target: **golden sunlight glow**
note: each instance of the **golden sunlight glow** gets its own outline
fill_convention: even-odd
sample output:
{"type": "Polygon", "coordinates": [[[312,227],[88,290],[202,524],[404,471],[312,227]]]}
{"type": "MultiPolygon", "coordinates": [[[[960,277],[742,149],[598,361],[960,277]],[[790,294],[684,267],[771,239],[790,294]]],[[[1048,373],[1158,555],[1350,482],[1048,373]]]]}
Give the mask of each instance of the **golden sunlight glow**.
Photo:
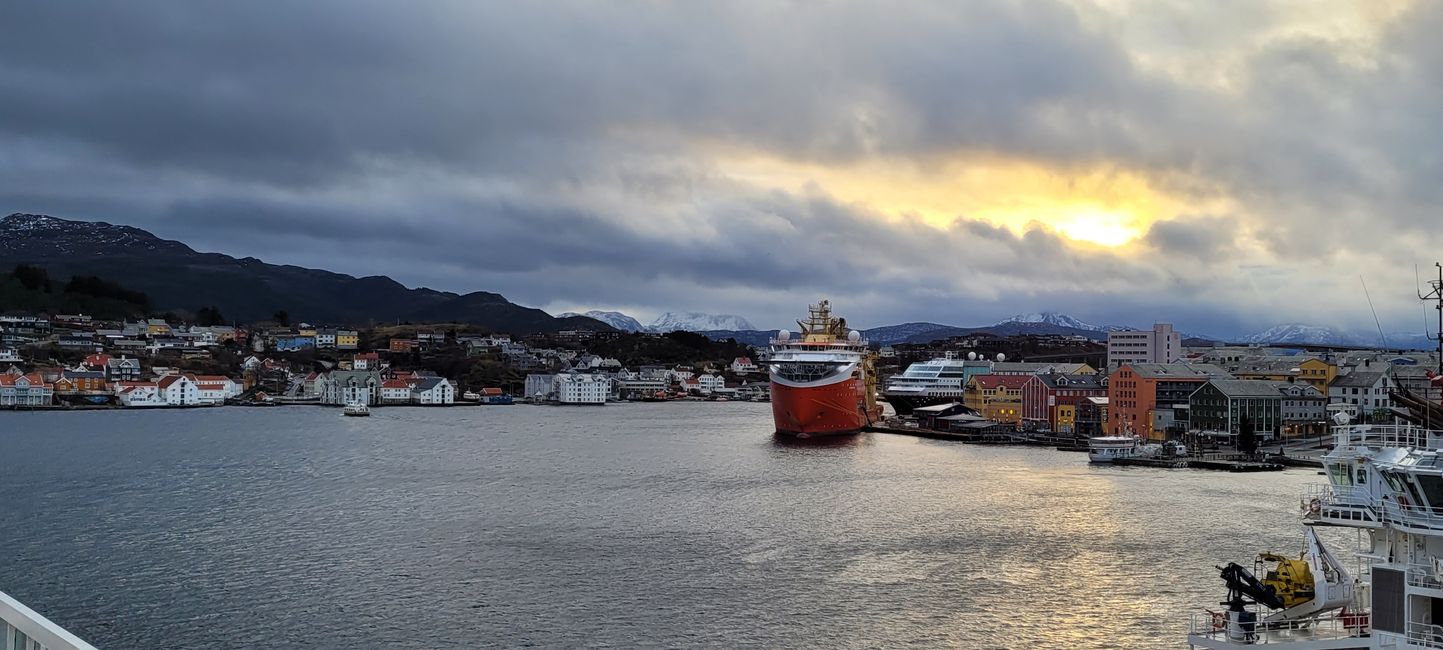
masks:
{"type": "Polygon", "coordinates": [[[1120,246],[1137,238],[1141,234],[1138,229],[1130,225],[1130,220],[1122,215],[1113,213],[1080,209],[1053,226],[1062,234],[1073,240],[1092,243],[1105,246],[1120,246]]]}
{"type": "Polygon", "coordinates": [[[958,218],[980,219],[1008,227],[1019,234],[1038,225],[1079,243],[1111,247],[1125,246],[1145,234],[1152,223],[1185,214],[1222,209],[1218,199],[1205,200],[1194,197],[1174,197],[1154,187],[1142,175],[1118,169],[1060,170],[1025,161],[995,157],[970,156],[921,164],[909,160],[873,159],[833,166],[786,161],[775,158],[722,152],[715,158],[726,175],[758,186],[800,192],[816,191],[895,219],[914,215],[935,226],[946,227],[958,218]]]}

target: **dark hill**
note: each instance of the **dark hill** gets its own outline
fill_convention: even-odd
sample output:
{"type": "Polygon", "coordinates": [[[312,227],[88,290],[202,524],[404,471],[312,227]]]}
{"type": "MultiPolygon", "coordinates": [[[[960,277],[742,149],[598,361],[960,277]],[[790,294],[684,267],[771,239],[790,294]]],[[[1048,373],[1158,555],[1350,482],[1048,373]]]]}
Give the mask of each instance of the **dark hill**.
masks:
{"type": "Polygon", "coordinates": [[[463,295],[424,288],[411,289],[385,276],[358,277],[316,269],[269,264],[252,257],[237,259],[224,254],[198,252],[183,243],[161,239],[142,229],[99,222],[73,221],[41,215],[13,214],[0,220],[0,269],[23,263],[45,268],[52,278],[62,279],[75,275],[96,275],[147,295],[154,311],[193,311],[212,304],[228,317],[244,323],[265,320],[277,311],[286,310],[295,321],[359,325],[402,321],[468,323],[496,331],[522,333],[577,329],[610,330],[610,326],[590,318],[555,319],[541,310],[519,306],[494,293],[477,292],[463,295]]]}

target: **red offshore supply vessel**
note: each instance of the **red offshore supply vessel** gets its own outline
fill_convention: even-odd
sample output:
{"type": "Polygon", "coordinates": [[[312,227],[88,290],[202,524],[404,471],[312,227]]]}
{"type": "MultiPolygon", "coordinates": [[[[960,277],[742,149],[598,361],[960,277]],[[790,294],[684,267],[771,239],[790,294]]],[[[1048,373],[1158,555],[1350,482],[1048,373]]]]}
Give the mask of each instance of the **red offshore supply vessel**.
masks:
{"type": "Polygon", "coordinates": [[[859,332],[848,330],[844,319],[833,318],[829,301],[823,300],[809,307],[809,318],[798,322],[800,329],[795,338],[786,330],[779,331],[771,343],[769,363],[772,408],[777,433],[803,438],[854,433],[880,419],[881,410],[875,399],[876,380],[872,354],[859,332]]]}

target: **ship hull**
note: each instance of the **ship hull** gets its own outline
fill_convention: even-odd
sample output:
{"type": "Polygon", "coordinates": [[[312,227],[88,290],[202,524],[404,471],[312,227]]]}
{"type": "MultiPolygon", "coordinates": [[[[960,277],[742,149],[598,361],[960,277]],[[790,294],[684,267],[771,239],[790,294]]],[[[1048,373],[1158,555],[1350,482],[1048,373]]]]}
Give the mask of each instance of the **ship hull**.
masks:
{"type": "Polygon", "coordinates": [[[914,394],[908,395],[898,395],[883,393],[883,399],[891,405],[898,416],[908,416],[917,408],[963,401],[963,397],[918,395],[914,394]]]}
{"type": "Polygon", "coordinates": [[[880,413],[870,412],[866,406],[864,383],[858,379],[850,378],[843,381],[822,386],[796,387],[773,382],[771,388],[773,416],[777,433],[802,438],[855,434],[879,418],[880,413]]]}

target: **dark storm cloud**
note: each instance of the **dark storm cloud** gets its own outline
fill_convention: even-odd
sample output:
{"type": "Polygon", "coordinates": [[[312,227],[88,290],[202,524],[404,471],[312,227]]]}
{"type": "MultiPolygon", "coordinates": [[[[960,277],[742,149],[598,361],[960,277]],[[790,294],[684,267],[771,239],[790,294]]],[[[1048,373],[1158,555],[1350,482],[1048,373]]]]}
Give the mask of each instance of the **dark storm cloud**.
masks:
{"type": "Polygon", "coordinates": [[[460,290],[496,289],[526,303],[742,312],[776,321],[821,292],[857,303],[851,319],[876,323],[921,318],[978,324],[1016,310],[1061,309],[1098,321],[1146,320],[1164,309],[1202,319],[1194,328],[1266,324],[1269,316],[1241,311],[1270,305],[1244,275],[1197,279],[1261,250],[1287,264],[1321,258],[1352,265],[1402,231],[1421,255],[1432,248],[1443,160],[1430,124],[1443,106],[1443,47],[1434,37],[1443,9],[1420,7],[1384,30],[1376,57],[1361,63],[1334,42],[1290,34],[1243,53],[1231,87],[1223,90],[1140,66],[1115,33],[1068,6],[1045,3],[705,3],[613,4],[327,1],[7,3],[0,10],[0,208],[133,223],[204,248],[460,290]],[[1062,171],[1104,165],[1131,170],[1180,197],[1227,198],[1241,205],[1233,222],[1160,214],[1140,246],[1124,253],[1080,247],[1039,226],[1015,229],[963,216],[946,228],[837,201],[822,187],[802,192],[769,191],[736,179],[707,157],[718,147],[825,165],[880,158],[927,162],[960,152],[1028,161],[1062,171]]]}

